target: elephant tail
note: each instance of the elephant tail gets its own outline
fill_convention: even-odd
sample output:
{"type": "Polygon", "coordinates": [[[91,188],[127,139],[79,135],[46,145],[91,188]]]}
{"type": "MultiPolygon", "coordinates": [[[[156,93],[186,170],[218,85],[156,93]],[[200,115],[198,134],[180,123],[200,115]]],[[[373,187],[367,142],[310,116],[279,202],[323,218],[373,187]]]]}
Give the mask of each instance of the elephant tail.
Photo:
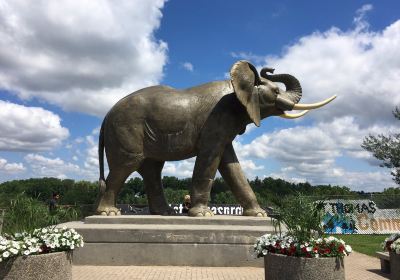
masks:
{"type": "Polygon", "coordinates": [[[99,191],[100,193],[104,193],[106,189],[106,183],[104,175],[104,127],[106,118],[105,117],[102,123],[99,135],[98,153],[99,163],[99,169],[100,173],[99,182],[99,191]]]}

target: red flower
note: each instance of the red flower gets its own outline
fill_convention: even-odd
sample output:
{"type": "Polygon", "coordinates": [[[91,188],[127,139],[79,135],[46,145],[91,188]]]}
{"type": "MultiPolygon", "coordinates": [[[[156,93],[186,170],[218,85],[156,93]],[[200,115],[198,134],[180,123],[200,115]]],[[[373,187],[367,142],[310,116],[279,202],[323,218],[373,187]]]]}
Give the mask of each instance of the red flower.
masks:
{"type": "Polygon", "coordinates": [[[331,253],[331,249],[330,248],[326,248],[324,251],[325,254],[330,254],[331,253]]]}

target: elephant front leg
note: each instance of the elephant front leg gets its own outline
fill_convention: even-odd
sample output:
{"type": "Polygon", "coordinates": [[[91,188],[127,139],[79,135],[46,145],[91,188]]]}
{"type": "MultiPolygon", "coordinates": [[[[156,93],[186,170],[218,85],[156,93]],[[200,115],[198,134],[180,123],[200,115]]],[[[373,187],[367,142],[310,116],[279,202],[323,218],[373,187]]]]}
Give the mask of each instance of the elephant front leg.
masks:
{"type": "Polygon", "coordinates": [[[210,197],[210,193],[213,182],[218,166],[220,162],[224,146],[221,142],[221,145],[215,144],[204,149],[200,149],[201,152],[199,153],[196,159],[192,180],[191,197],[192,206],[189,211],[189,216],[213,216],[213,212],[208,208],[208,202],[210,197]]]}
{"type": "Polygon", "coordinates": [[[225,150],[221,159],[218,169],[226,183],[229,185],[235,197],[242,206],[244,210],[242,215],[249,216],[267,216],[266,212],[260,207],[257,201],[256,197],[245,176],[240,165],[232,145],[232,143],[226,145],[225,150]]]}

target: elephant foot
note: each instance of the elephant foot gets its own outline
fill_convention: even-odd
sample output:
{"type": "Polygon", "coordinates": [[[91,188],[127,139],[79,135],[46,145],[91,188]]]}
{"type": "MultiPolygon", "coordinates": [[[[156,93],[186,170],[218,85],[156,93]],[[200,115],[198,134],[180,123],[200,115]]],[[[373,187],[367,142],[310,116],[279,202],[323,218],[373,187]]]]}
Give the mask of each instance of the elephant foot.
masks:
{"type": "Polygon", "coordinates": [[[188,215],[194,217],[209,217],[214,216],[214,214],[207,206],[203,205],[199,206],[195,206],[189,209],[189,211],[188,215]]]}
{"type": "Polygon", "coordinates": [[[259,207],[255,208],[244,209],[243,214],[243,216],[247,216],[262,217],[268,217],[266,211],[259,207]]]}
{"type": "Polygon", "coordinates": [[[114,207],[98,207],[96,210],[96,214],[104,216],[117,216],[121,215],[121,211],[118,208],[114,207]]]}
{"type": "Polygon", "coordinates": [[[121,215],[121,211],[119,209],[115,207],[114,200],[114,194],[111,192],[105,192],[100,194],[100,196],[99,203],[95,212],[96,214],[106,216],[114,216],[121,215]]]}

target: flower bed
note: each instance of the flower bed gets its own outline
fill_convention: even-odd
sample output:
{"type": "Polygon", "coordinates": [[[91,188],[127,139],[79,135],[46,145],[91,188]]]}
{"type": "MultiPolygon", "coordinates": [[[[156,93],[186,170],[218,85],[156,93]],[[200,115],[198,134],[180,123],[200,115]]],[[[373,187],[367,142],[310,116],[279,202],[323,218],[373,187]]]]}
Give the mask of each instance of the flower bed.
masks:
{"type": "Polygon", "coordinates": [[[400,254],[400,233],[395,233],[397,234],[392,234],[390,237],[386,238],[384,242],[382,244],[382,249],[387,251],[392,252],[396,254],[400,254]]]}
{"type": "Polygon", "coordinates": [[[386,238],[382,245],[383,250],[389,251],[390,257],[390,279],[392,279],[396,280],[400,279],[400,233],[395,233],[397,234],[392,234],[390,237],[386,238]]]}
{"type": "Polygon", "coordinates": [[[78,247],[82,247],[84,245],[82,236],[73,229],[48,227],[40,229],[36,229],[31,233],[18,233],[11,235],[0,236],[0,262],[19,256],[25,256],[43,254],[54,252],[70,251],[78,247]]]}
{"type": "Polygon", "coordinates": [[[326,238],[311,239],[307,242],[299,242],[293,237],[284,235],[280,237],[277,235],[266,234],[256,240],[258,241],[254,245],[254,251],[257,257],[263,257],[268,254],[279,254],[288,256],[309,258],[330,257],[343,257],[349,255],[353,249],[342,240],[331,236],[326,238]]]}
{"type": "Polygon", "coordinates": [[[397,254],[400,254],[400,239],[398,239],[392,243],[390,247],[393,252],[397,254]]]}

